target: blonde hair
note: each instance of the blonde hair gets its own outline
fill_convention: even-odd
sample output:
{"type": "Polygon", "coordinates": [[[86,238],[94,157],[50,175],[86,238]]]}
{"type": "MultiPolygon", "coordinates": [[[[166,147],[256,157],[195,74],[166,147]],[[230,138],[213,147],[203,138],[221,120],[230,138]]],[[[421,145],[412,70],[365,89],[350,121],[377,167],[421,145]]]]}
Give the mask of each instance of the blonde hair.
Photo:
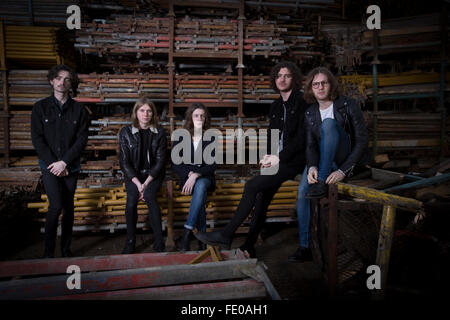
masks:
{"type": "Polygon", "coordinates": [[[131,115],[132,125],[137,128],[140,128],[139,122],[137,118],[137,111],[144,105],[149,105],[151,109],[153,114],[149,124],[157,129],[158,125],[158,121],[159,121],[155,104],[147,97],[141,97],[135,104],[131,115]]]}

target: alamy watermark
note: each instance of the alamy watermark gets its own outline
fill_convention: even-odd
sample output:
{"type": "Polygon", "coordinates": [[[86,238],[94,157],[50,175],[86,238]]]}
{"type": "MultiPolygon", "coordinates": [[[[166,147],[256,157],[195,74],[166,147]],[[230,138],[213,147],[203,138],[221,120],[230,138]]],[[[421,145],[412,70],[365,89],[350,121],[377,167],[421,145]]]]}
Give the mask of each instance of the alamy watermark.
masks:
{"type": "MultiPolygon", "coordinates": [[[[257,133],[255,129],[249,129],[245,130],[240,129],[227,129],[224,137],[219,129],[208,129],[203,134],[198,147],[198,152],[194,152],[194,162],[192,163],[191,145],[192,137],[189,131],[185,129],[175,129],[171,136],[171,141],[180,141],[172,148],[171,155],[171,159],[174,164],[202,164],[203,162],[207,164],[258,164],[264,157],[267,153],[267,139],[270,139],[270,145],[271,155],[278,157],[279,153],[279,136],[280,130],[276,129],[259,129],[257,133]],[[248,139],[248,162],[246,162],[246,139],[248,139]],[[202,150],[202,142],[208,142],[214,140],[202,150]],[[236,146],[236,158],[235,155],[235,144],[236,146]]],[[[268,167],[261,168],[261,175],[275,175],[278,171],[279,165],[278,163],[268,167]]]]}

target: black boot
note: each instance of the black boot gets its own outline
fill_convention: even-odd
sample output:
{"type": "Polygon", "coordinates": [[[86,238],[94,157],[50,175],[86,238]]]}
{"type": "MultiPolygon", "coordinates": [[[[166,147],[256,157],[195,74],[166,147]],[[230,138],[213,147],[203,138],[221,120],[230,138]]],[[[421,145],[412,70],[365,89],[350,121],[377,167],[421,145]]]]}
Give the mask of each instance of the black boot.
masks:
{"type": "Polygon", "coordinates": [[[202,241],[204,243],[214,246],[219,246],[229,250],[231,246],[232,240],[232,238],[229,238],[225,236],[219,231],[208,232],[208,233],[199,231],[194,235],[196,236],[198,240],[202,241]]]}
{"type": "Polygon", "coordinates": [[[294,254],[290,255],[287,259],[291,262],[302,262],[311,261],[312,259],[312,253],[310,248],[304,247],[299,247],[294,254]]]}
{"type": "Polygon", "coordinates": [[[46,247],[44,253],[42,257],[44,259],[50,258],[54,258],[54,251],[55,251],[54,249],[50,249],[46,247]]]}
{"type": "Polygon", "coordinates": [[[306,193],[305,198],[308,199],[312,199],[326,197],[328,193],[328,185],[321,181],[318,181],[318,182],[310,186],[309,191],[306,193]]]}
{"type": "Polygon", "coordinates": [[[206,244],[200,241],[198,241],[198,251],[202,251],[206,250],[207,246],[206,244]]]}
{"type": "Polygon", "coordinates": [[[186,252],[184,251],[189,251],[191,250],[190,245],[191,240],[193,235],[192,230],[185,228],[182,235],[179,246],[179,251],[186,252]]]}
{"type": "Polygon", "coordinates": [[[62,252],[62,257],[73,257],[73,255],[70,249],[71,248],[63,248],[61,254],[62,252]]]}
{"type": "Polygon", "coordinates": [[[135,241],[133,240],[127,240],[124,248],[122,252],[122,254],[133,254],[135,251],[135,241]]]}

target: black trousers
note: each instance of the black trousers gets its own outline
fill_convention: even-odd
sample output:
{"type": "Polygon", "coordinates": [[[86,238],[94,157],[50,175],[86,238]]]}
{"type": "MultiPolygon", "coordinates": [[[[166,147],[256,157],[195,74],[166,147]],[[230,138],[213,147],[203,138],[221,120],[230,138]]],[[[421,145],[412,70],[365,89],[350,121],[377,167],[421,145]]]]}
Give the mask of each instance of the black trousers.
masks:
{"type": "MultiPolygon", "coordinates": [[[[163,182],[163,174],[162,176],[151,181],[151,182],[144,191],[144,200],[148,207],[148,212],[150,224],[153,231],[155,241],[154,246],[155,249],[164,249],[164,243],[162,234],[161,211],[157,201],[157,194],[163,182]]],[[[130,179],[125,179],[125,186],[127,194],[126,209],[125,211],[127,228],[127,240],[135,242],[136,236],[136,227],[138,215],[137,210],[139,199],[139,193],[135,184],[130,179]]],[[[145,182],[146,176],[137,177],[141,183],[145,182]]]]}
{"type": "Polygon", "coordinates": [[[264,224],[268,207],[274,196],[283,182],[289,180],[294,179],[300,168],[281,165],[276,175],[260,175],[253,178],[246,182],[243,195],[238,206],[237,210],[231,220],[222,231],[223,235],[227,237],[232,237],[235,232],[245,219],[246,219],[253,209],[253,214],[249,231],[245,245],[251,248],[255,244],[258,236],[264,224]]]}
{"type": "Polygon", "coordinates": [[[55,247],[59,215],[63,212],[61,225],[62,229],[61,236],[61,250],[69,249],[71,244],[74,215],[74,196],[76,188],[78,176],[78,173],[74,173],[64,177],[58,177],[46,170],[42,170],[44,187],[50,204],[46,217],[45,226],[45,244],[46,250],[50,253],[54,253],[55,247]]]}

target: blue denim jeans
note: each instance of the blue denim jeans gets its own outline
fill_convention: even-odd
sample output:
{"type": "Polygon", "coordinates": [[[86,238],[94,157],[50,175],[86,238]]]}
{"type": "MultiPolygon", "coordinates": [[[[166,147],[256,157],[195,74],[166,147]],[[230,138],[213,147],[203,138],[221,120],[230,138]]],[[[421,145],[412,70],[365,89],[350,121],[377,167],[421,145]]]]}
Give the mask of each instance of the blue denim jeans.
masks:
{"type": "Polygon", "coordinates": [[[300,243],[300,247],[309,247],[310,239],[310,200],[305,198],[305,196],[309,189],[309,186],[307,178],[307,168],[306,166],[302,174],[302,178],[299,185],[298,189],[297,210],[298,227],[300,243]]]}
{"type": "MultiPolygon", "coordinates": [[[[320,158],[318,172],[318,180],[324,182],[331,172],[338,169],[338,164],[341,164],[346,159],[350,152],[350,141],[348,136],[343,128],[336,120],[329,118],[323,121],[321,127],[320,154],[320,158]]],[[[298,190],[297,209],[297,214],[299,231],[300,247],[309,247],[310,239],[310,201],[304,197],[310,188],[307,179],[308,167],[305,167],[298,190]]]]}
{"type": "Polygon", "coordinates": [[[186,223],[184,227],[191,230],[193,230],[196,226],[198,231],[206,232],[206,214],[205,205],[207,197],[207,192],[211,185],[211,180],[206,178],[201,178],[201,177],[197,179],[193,189],[192,198],[190,206],[188,218],[186,223]]]}
{"type": "Polygon", "coordinates": [[[348,136],[344,129],[335,119],[327,118],[322,122],[321,127],[320,152],[320,158],[318,172],[318,180],[324,182],[331,172],[338,169],[338,164],[343,163],[350,153],[350,141],[348,136]]]}

